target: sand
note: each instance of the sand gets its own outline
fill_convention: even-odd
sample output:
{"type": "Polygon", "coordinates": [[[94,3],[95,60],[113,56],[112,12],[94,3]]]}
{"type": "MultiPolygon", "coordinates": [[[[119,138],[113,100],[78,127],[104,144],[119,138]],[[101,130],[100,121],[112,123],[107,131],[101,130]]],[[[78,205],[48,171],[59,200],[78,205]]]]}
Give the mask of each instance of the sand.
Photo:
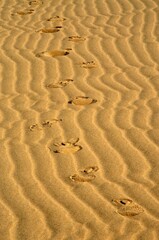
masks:
{"type": "Polygon", "coordinates": [[[159,6],[159,0],[25,0],[1,0],[0,5],[1,16],[0,25],[1,86],[0,107],[0,240],[159,240],[159,94],[159,26],[158,22],[159,6]]]}

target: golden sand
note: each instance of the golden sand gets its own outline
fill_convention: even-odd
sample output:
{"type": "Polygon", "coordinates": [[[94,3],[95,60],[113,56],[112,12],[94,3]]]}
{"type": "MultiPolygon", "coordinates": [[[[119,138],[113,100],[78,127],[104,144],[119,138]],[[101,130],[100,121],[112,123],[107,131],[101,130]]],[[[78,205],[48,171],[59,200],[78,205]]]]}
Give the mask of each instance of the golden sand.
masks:
{"type": "Polygon", "coordinates": [[[159,29],[158,20],[159,0],[153,0],[20,0],[0,0],[1,17],[0,24],[1,61],[0,134],[0,240],[159,240],[159,235],[159,98],[158,94],[159,90],[159,29]]]}

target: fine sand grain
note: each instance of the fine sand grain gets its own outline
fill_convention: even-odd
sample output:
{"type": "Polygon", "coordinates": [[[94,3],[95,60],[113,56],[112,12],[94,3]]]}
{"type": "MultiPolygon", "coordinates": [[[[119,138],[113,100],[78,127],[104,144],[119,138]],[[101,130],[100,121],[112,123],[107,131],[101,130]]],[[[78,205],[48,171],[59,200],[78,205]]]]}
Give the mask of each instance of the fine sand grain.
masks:
{"type": "Polygon", "coordinates": [[[159,93],[159,26],[158,22],[159,6],[159,0],[0,0],[0,7],[1,14],[0,27],[1,74],[0,117],[0,240],[159,240],[159,93]]]}

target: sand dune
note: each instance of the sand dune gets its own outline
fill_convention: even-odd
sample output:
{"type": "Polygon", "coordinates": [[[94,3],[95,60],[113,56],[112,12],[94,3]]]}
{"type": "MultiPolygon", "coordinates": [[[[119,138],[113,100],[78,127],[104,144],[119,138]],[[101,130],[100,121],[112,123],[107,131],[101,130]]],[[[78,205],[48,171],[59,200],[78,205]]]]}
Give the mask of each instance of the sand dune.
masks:
{"type": "Polygon", "coordinates": [[[0,138],[0,148],[1,152],[0,161],[0,240],[133,240],[158,240],[159,232],[159,195],[158,190],[159,176],[158,172],[159,166],[159,103],[158,42],[159,38],[158,17],[159,2],[155,0],[100,0],[87,1],[59,0],[2,0],[0,4],[1,9],[0,32],[1,56],[0,138]]]}

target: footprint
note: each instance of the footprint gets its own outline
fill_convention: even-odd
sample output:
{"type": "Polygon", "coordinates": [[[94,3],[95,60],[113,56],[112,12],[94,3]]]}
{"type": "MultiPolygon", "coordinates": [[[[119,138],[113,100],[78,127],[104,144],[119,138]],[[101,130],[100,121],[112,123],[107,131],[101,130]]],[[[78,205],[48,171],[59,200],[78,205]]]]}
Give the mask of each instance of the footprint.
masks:
{"type": "Polygon", "coordinates": [[[11,14],[12,16],[17,15],[22,15],[20,16],[25,15],[32,14],[34,11],[34,9],[28,9],[30,10],[18,11],[16,12],[11,14]]]}
{"type": "Polygon", "coordinates": [[[98,166],[91,166],[89,167],[88,167],[81,171],[82,173],[87,174],[91,174],[98,171],[99,170],[98,166]]]}
{"type": "Polygon", "coordinates": [[[67,39],[70,41],[77,42],[85,41],[87,39],[85,37],[75,36],[71,36],[67,39]]]}
{"type": "Polygon", "coordinates": [[[97,63],[96,65],[95,61],[90,61],[88,62],[83,62],[79,65],[83,68],[96,68],[97,67],[97,63]]]}
{"type": "Polygon", "coordinates": [[[69,177],[72,181],[77,182],[89,182],[95,179],[97,177],[94,175],[90,175],[86,177],[83,177],[77,174],[75,174],[69,177]]]}
{"type": "Polygon", "coordinates": [[[62,50],[58,50],[46,51],[39,53],[38,53],[34,56],[39,57],[46,56],[51,57],[55,57],[68,55],[70,52],[69,51],[73,49],[67,48],[69,49],[62,50]]]}
{"type": "Polygon", "coordinates": [[[28,2],[30,6],[39,5],[43,4],[43,1],[41,0],[29,0],[29,2],[28,2]]]}
{"type": "Polygon", "coordinates": [[[42,122],[41,126],[44,127],[52,127],[53,124],[57,122],[62,121],[62,119],[54,119],[50,120],[46,120],[42,122]]]}
{"type": "Polygon", "coordinates": [[[34,32],[47,33],[53,33],[58,32],[61,30],[59,29],[63,27],[61,26],[57,26],[53,28],[45,28],[37,30],[34,32]]]}
{"type": "Polygon", "coordinates": [[[82,148],[81,146],[76,144],[79,140],[79,138],[75,139],[70,139],[69,141],[60,143],[54,143],[54,146],[58,147],[56,148],[58,149],[54,150],[54,153],[58,153],[69,154],[74,153],[81,150],[82,148]]]}
{"type": "Polygon", "coordinates": [[[57,122],[62,121],[62,119],[53,119],[51,120],[46,120],[44,121],[40,124],[34,124],[30,126],[29,127],[30,131],[38,130],[42,130],[42,128],[48,127],[52,127],[53,124],[57,122]]]}
{"type": "Polygon", "coordinates": [[[93,173],[99,170],[100,169],[96,166],[90,166],[92,167],[88,167],[81,171],[80,170],[80,174],[76,174],[72,175],[69,177],[72,181],[77,182],[89,182],[95,179],[96,177],[93,173]]]}
{"type": "Polygon", "coordinates": [[[67,19],[59,16],[53,16],[53,17],[46,19],[46,21],[50,21],[54,22],[58,21],[62,22],[66,20],[67,19]]]}
{"type": "Polygon", "coordinates": [[[115,205],[116,205],[118,209],[117,212],[121,215],[131,217],[131,216],[135,216],[139,214],[144,212],[143,208],[137,204],[135,203],[130,199],[116,199],[112,200],[115,205]]]}
{"type": "Polygon", "coordinates": [[[98,102],[97,101],[96,99],[93,99],[89,97],[79,96],[76,97],[68,102],[69,104],[80,105],[88,105],[94,103],[98,102]]]}
{"type": "Polygon", "coordinates": [[[62,80],[54,84],[55,83],[52,83],[45,86],[48,88],[60,88],[64,87],[68,85],[72,82],[74,81],[71,79],[64,79],[66,80],[62,80]]]}
{"type": "Polygon", "coordinates": [[[32,131],[37,130],[41,130],[42,129],[38,124],[34,124],[30,126],[29,125],[29,130],[32,131]]]}

